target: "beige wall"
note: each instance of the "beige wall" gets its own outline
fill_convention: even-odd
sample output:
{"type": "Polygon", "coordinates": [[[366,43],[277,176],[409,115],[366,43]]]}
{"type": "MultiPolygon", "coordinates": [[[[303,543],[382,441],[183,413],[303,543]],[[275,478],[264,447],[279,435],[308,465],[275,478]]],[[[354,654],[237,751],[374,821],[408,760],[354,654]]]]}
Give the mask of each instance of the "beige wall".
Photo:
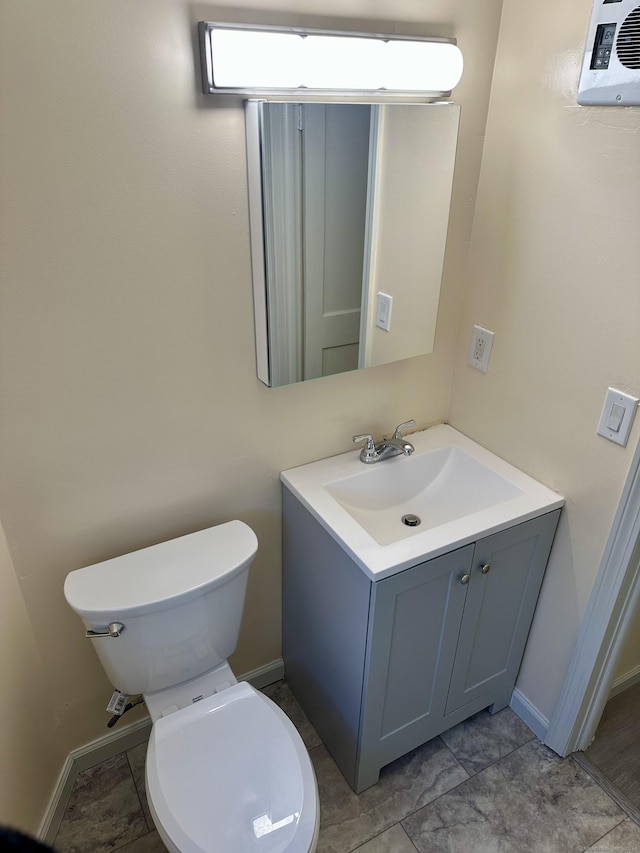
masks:
{"type": "MultiPolygon", "coordinates": [[[[237,516],[254,526],[261,546],[252,570],[239,646],[231,664],[239,674],[280,657],[280,469],[351,448],[351,434],[369,430],[379,433],[408,418],[423,426],[446,417],[455,339],[499,19],[500,0],[374,0],[286,0],[270,13],[271,2],[253,1],[251,11],[171,0],[57,0],[8,0],[0,5],[1,184],[2,224],[1,435],[2,490],[0,508],[37,649],[56,688],[53,715],[60,720],[54,754],[61,755],[106,732],[104,705],[111,690],[77,619],[62,600],[63,577],[74,568],[237,516]],[[434,355],[274,391],[263,387],[255,377],[243,109],[239,100],[199,96],[193,25],[199,18],[293,23],[454,35],[465,53],[467,72],[457,92],[462,118],[450,237],[434,355]]],[[[42,767],[50,785],[55,775],[42,767]]]]}
{"type": "Polygon", "coordinates": [[[365,365],[378,365],[432,351],[435,337],[453,177],[460,111],[458,105],[414,106],[384,106],[380,108],[376,158],[371,264],[368,300],[365,365]],[[390,329],[382,330],[376,326],[378,290],[393,298],[390,329]]]}
{"type": "Polygon", "coordinates": [[[0,622],[2,626],[2,641],[0,645],[0,670],[2,681],[0,699],[0,823],[32,832],[37,828],[50,797],[52,783],[66,754],[56,736],[58,721],[44,669],[8,549],[4,532],[0,525],[0,622]]]}
{"type": "Polygon", "coordinates": [[[457,350],[450,420],[458,428],[565,495],[567,501],[517,686],[542,714],[550,717],[564,676],[638,436],[640,423],[636,423],[626,450],[597,436],[595,431],[608,384],[640,396],[640,240],[640,148],[638,144],[639,110],[581,107],[574,101],[591,6],[590,0],[543,0],[529,4],[505,0],[470,255],[468,279],[457,350]],[[474,321],[496,332],[489,372],[485,376],[465,364],[474,321]]]}

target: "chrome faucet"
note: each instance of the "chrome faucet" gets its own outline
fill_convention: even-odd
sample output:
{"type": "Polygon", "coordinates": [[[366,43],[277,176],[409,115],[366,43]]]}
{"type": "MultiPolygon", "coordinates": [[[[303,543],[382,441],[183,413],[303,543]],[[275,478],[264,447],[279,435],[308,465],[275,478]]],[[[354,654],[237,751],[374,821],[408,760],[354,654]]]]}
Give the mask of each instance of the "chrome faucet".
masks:
{"type": "Polygon", "coordinates": [[[392,437],[387,437],[383,436],[382,441],[376,444],[371,434],[365,434],[353,436],[354,444],[363,441],[367,442],[361,451],[360,456],[360,460],[364,463],[368,464],[377,462],[402,454],[409,457],[414,451],[414,446],[402,437],[402,431],[416,425],[414,420],[412,419],[397,426],[392,437]]]}

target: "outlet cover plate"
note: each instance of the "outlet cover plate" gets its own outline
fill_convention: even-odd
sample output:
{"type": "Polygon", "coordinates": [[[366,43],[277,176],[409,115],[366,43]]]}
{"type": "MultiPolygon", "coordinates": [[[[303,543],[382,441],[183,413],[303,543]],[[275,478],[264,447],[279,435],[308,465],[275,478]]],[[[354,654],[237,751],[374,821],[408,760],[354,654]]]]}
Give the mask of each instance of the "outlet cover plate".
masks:
{"type": "Polygon", "coordinates": [[[468,358],[468,364],[484,373],[488,371],[488,366],[495,333],[487,329],[476,324],[473,328],[472,340],[468,358]]]}
{"type": "Polygon", "coordinates": [[[607,391],[597,431],[599,435],[622,446],[626,446],[638,405],[639,399],[611,387],[607,391]]]}

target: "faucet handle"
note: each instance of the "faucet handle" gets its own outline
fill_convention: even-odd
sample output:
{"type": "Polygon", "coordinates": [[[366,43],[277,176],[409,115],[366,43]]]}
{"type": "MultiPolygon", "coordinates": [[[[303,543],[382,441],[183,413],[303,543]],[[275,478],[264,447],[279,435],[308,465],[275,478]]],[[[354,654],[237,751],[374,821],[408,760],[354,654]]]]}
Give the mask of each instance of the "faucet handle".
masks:
{"type": "Polygon", "coordinates": [[[402,431],[411,427],[415,426],[415,421],[416,420],[412,419],[402,423],[396,427],[393,437],[395,439],[402,439],[402,431]]]}
{"type": "Polygon", "coordinates": [[[352,437],[353,443],[358,443],[365,440],[368,442],[363,449],[367,450],[371,450],[375,449],[375,445],[373,435],[369,434],[362,434],[360,435],[356,435],[352,437]]]}
{"type": "Polygon", "coordinates": [[[376,456],[376,448],[374,439],[371,434],[362,434],[353,436],[353,442],[357,443],[361,441],[367,441],[361,452],[360,457],[363,461],[366,459],[371,459],[376,456]]]}

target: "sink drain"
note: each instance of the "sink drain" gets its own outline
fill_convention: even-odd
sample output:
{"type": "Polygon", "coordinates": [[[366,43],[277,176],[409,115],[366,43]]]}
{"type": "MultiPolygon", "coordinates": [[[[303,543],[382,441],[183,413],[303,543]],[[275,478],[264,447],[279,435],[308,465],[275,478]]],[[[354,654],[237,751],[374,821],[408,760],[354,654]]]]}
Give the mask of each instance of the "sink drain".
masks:
{"type": "Polygon", "coordinates": [[[421,522],[421,518],[414,514],[407,514],[403,516],[401,520],[404,525],[411,527],[417,527],[421,522]]]}

